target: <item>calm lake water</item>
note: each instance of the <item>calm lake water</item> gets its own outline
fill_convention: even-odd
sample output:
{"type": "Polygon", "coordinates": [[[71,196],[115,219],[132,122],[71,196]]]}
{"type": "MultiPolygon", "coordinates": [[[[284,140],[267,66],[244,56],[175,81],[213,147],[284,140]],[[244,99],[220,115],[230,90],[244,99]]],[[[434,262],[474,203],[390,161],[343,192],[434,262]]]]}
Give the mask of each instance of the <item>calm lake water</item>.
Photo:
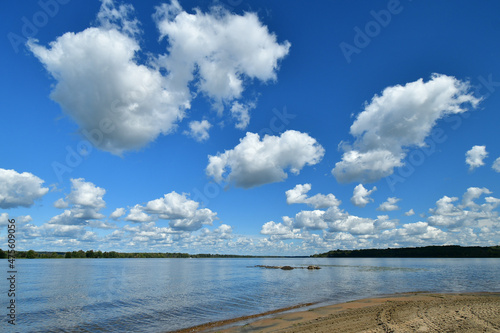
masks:
{"type": "MultiPolygon", "coordinates": [[[[0,279],[2,319],[1,327],[14,332],[166,332],[208,322],[259,313],[304,303],[337,303],[372,296],[413,291],[458,292],[489,291],[500,291],[500,259],[408,259],[295,258],[291,259],[56,259],[17,260],[16,303],[17,324],[13,330],[6,322],[7,306],[7,282],[5,278],[0,279]],[[321,270],[298,269],[287,271],[252,267],[256,265],[277,265],[306,266],[312,264],[321,266],[321,270]]],[[[1,260],[3,276],[7,276],[7,260],[1,260]]]]}

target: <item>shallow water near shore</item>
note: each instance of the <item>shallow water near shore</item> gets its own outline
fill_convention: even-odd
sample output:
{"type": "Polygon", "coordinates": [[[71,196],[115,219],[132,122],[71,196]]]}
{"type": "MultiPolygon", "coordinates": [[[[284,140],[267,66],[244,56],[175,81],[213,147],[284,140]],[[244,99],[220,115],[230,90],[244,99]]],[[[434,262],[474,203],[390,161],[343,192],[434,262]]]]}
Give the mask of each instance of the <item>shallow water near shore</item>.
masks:
{"type": "MultiPolygon", "coordinates": [[[[415,291],[446,292],[463,292],[500,291],[500,259],[493,258],[481,259],[346,258],[314,258],[252,259],[39,259],[17,261],[16,332],[166,332],[215,321],[260,313],[305,303],[338,303],[367,297],[415,291]],[[312,265],[321,266],[320,270],[297,269],[286,271],[279,269],[264,269],[255,265],[283,266],[287,265],[296,267],[312,265]]],[[[1,290],[8,290],[6,279],[0,285],[1,290]]],[[[2,308],[7,308],[6,297],[2,297],[2,308]]],[[[3,271],[7,271],[7,260],[1,263],[3,271]]],[[[4,320],[2,327],[8,326],[4,320]]]]}

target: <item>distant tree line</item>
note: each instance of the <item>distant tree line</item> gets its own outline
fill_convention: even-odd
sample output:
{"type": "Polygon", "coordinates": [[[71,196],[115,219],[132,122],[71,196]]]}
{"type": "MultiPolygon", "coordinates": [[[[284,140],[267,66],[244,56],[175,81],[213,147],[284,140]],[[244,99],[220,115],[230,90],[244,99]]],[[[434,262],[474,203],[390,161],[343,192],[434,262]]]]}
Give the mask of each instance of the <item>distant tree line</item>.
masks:
{"type": "MultiPolygon", "coordinates": [[[[340,249],[319,254],[312,255],[311,257],[348,257],[355,258],[366,257],[370,258],[374,257],[417,258],[500,258],[500,246],[484,247],[464,247],[456,245],[448,245],[446,246],[435,246],[379,249],[341,250],[340,249]]],[[[68,252],[53,252],[28,250],[30,251],[16,251],[16,259],[35,259],[72,258],[282,258],[286,256],[261,256],[239,255],[215,254],[162,253],[140,252],[129,253],[112,251],[106,252],[90,250],[86,251],[81,250],[68,252]]],[[[8,252],[0,249],[0,259],[4,259],[8,257],[8,252]]]]}
{"type": "Polygon", "coordinates": [[[445,246],[432,246],[420,247],[398,248],[376,249],[346,250],[339,250],[330,251],[325,253],[312,255],[311,257],[369,257],[367,258],[376,257],[412,258],[500,258],[500,246],[484,247],[464,247],[456,245],[447,245],[445,246]]]}
{"type": "MultiPolygon", "coordinates": [[[[18,259],[30,259],[41,258],[45,259],[54,258],[64,258],[64,253],[62,252],[40,252],[38,253],[33,250],[28,250],[30,251],[15,251],[15,258],[18,259]]],[[[0,249],[0,259],[3,259],[8,258],[8,251],[3,251],[5,250],[0,249]]]]}
{"type": "MultiPolygon", "coordinates": [[[[33,249],[28,251],[16,251],[15,259],[39,259],[62,258],[188,258],[192,256],[186,253],[123,253],[112,251],[108,252],[96,251],[92,250],[84,251],[83,250],[68,252],[35,252],[33,249]]],[[[9,252],[0,249],[0,259],[7,258],[9,252]]]]}
{"type": "Polygon", "coordinates": [[[90,250],[86,251],[80,250],[78,251],[66,252],[63,258],[186,258],[190,255],[186,253],[124,253],[113,251],[106,252],[90,250]]]}
{"type": "MultiPolygon", "coordinates": [[[[112,251],[106,252],[90,250],[86,251],[81,250],[68,252],[35,252],[33,249],[28,251],[16,251],[16,259],[34,259],[69,258],[257,258],[257,256],[235,255],[213,254],[199,254],[177,253],[140,253],[142,252],[127,253],[112,251]]],[[[9,252],[0,249],[0,259],[7,258],[9,252]]],[[[276,258],[279,256],[263,256],[267,258],[276,258]]]]}

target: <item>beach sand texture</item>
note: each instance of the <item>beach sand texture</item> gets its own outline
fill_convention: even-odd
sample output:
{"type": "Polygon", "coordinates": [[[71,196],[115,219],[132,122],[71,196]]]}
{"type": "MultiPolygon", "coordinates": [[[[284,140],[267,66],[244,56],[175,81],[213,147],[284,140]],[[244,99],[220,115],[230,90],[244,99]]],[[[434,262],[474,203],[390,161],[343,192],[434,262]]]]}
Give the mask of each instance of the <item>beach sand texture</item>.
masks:
{"type": "Polygon", "coordinates": [[[281,313],[249,322],[236,322],[235,327],[219,326],[224,323],[214,323],[198,327],[184,332],[224,332],[228,333],[245,332],[313,332],[317,333],[336,332],[500,332],[500,293],[460,294],[442,294],[410,293],[378,298],[365,299],[323,307],[315,308],[306,311],[281,313]]]}

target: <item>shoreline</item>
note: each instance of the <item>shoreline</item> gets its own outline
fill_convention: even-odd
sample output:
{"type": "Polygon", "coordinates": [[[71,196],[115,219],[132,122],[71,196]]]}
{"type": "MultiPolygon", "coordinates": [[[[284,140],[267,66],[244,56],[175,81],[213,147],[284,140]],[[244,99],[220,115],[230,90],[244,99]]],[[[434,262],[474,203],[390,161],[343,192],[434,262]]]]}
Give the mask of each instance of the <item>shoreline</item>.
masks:
{"type": "Polygon", "coordinates": [[[319,303],[305,303],[297,305],[278,309],[256,314],[238,317],[234,318],[211,322],[191,327],[173,331],[169,331],[166,333],[178,333],[211,332],[211,330],[216,328],[221,329],[225,327],[229,327],[233,325],[251,320],[252,322],[260,319],[261,318],[284,313],[290,311],[308,307],[313,306],[319,303]]]}
{"type": "Polygon", "coordinates": [[[369,332],[406,331],[438,332],[448,330],[452,330],[457,332],[475,330],[490,332],[500,332],[500,292],[441,293],[419,292],[409,292],[365,298],[342,303],[333,303],[329,305],[321,306],[315,306],[323,303],[308,303],[247,316],[213,322],[170,332],[174,333],[203,332],[224,332],[228,333],[245,332],[307,332],[313,330],[317,332],[328,332],[332,331],[353,332],[365,331],[369,332]]]}

